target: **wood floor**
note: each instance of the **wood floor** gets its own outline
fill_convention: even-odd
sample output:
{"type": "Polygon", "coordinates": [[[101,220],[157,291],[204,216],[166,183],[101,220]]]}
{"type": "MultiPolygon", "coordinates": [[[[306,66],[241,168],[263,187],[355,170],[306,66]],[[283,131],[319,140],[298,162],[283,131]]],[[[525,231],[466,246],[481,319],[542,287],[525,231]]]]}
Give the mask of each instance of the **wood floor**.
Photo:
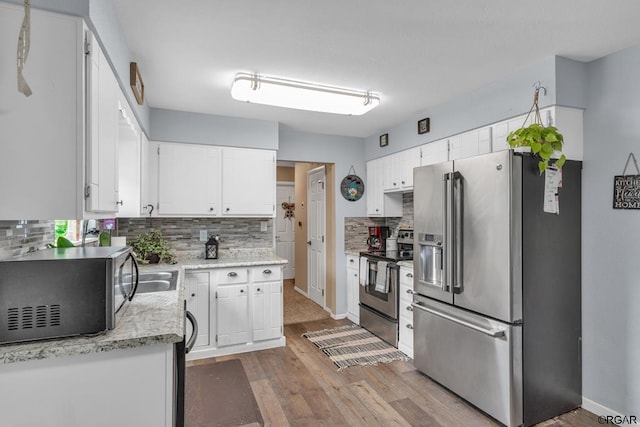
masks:
{"type": "MultiPolygon", "coordinates": [[[[305,332],[334,327],[352,323],[346,320],[339,321],[328,319],[285,326],[287,346],[280,348],[190,362],[189,365],[211,363],[224,360],[239,359],[242,363],[267,426],[440,426],[497,426],[497,423],[417,371],[409,361],[366,367],[352,367],[337,373],[335,365],[306,339],[300,336],[305,332]]],[[[538,425],[543,427],[588,426],[599,426],[596,416],[584,410],[580,409],[538,425]]]]}

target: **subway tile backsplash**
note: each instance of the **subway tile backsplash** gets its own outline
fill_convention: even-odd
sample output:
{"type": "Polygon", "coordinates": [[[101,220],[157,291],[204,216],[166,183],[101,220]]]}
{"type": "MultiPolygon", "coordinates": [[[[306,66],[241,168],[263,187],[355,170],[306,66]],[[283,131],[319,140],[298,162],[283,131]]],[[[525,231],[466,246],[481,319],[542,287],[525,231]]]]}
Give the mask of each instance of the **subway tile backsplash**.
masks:
{"type": "Polygon", "coordinates": [[[21,255],[30,251],[45,248],[48,243],[53,243],[55,234],[54,227],[54,221],[48,220],[15,220],[13,221],[0,221],[0,259],[5,259],[21,255]]]}
{"type": "Polygon", "coordinates": [[[393,236],[397,236],[399,229],[413,229],[413,192],[403,193],[403,216],[400,218],[382,218],[360,217],[349,217],[345,218],[345,251],[357,251],[366,250],[367,246],[366,242],[368,235],[368,226],[389,226],[393,236]]]}

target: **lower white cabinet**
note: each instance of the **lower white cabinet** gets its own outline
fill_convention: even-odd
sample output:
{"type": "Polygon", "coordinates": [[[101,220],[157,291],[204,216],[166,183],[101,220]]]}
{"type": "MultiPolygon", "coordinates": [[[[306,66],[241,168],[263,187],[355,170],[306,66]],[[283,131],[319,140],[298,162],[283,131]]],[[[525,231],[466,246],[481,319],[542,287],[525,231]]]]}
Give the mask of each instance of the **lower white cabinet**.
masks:
{"type": "Polygon", "coordinates": [[[413,358],[413,309],[411,305],[413,298],[413,271],[411,267],[402,266],[400,269],[400,284],[399,307],[399,336],[398,349],[403,352],[408,356],[413,358]]]}
{"type": "Polygon", "coordinates": [[[347,285],[347,318],[356,324],[359,324],[359,257],[356,255],[347,255],[346,269],[347,279],[346,281],[347,285]]]}
{"type": "Polygon", "coordinates": [[[187,309],[195,315],[199,326],[198,338],[193,350],[188,355],[189,360],[204,358],[277,347],[286,345],[283,333],[283,298],[282,265],[262,265],[245,267],[231,267],[186,271],[185,278],[189,295],[187,299],[187,309]]]}

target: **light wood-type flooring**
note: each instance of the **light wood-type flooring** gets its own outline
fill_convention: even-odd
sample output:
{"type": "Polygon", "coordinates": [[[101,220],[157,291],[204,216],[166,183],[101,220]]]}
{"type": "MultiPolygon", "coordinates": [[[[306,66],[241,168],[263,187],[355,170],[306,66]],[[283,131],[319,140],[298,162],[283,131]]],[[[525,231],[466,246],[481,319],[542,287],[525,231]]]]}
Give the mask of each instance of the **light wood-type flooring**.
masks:
{"type": "MultiPolygon", "coordinates": [[[[338,372],[330,359],[300,335],[304,333],[352,323],[346,320],[327,319],[285,326],[286,347],[189,362],[190,366],[237,358],[242,362],[266,426],[434,426],[497,426],[496,422],[416,370],[410,362],[397,362],[366,367],[357,366],[338,372]]],[[[544,427],[585,426],[599,426],[596,416],[584,410],[579,409],[540,424],[544,427]]]]}

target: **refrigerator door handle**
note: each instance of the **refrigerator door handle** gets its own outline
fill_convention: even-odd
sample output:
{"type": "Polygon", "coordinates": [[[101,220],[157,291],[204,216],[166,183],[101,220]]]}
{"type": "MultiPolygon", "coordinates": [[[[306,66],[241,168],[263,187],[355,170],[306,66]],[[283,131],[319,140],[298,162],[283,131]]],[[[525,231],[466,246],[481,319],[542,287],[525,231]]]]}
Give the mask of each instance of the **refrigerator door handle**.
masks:
{"type": "Polygon", "coordinates": [[[505,334],[505,329],[496,328],[492,329],[488,329],[478,325],[472,323],[462,319],[457,318],[449,314],[425,306],[419,302],[414,302],[410,305],[413,307],[440,317],[482,333],[491,337],[496,338],[503,337],[505,334]]]}
{"type": "Polygon", "coordinates": [[[451,292],[452,268],[453,259],[452,258],[453,253],[452,248],[452,226],[451,222],[452,194],[452,173],[445,173],[443,176],[443,247],[443,271],[442,290],[445,292],[451,292]]]}
{"type": "Polygon", "coordinates": [[[451,268],[452,274],[450,281],[452,293],[457,294],[461,293],[463,289],[463,281],[462,277],[463,265],[463,219],[463,186],[462,175],[457,171],[451,174],[451,215],[450,219],[452,226],[452,232],[451,241],[453,242],[452,259],[452,264],[451,268]]]}

